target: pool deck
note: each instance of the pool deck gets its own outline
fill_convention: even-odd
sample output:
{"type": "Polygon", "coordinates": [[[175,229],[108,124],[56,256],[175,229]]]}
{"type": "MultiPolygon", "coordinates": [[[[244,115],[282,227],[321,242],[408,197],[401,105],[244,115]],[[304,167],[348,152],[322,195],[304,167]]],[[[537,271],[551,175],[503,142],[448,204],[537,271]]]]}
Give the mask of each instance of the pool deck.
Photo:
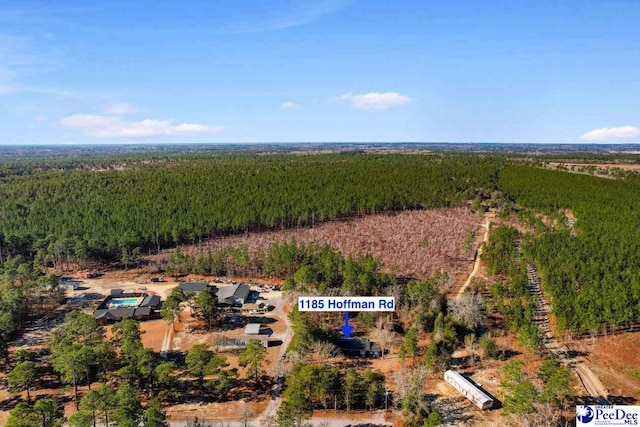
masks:
{"type": "Polygon", "coordinates": [[[126,298],[113,298],[108,305],[109,308],[132,307],[137,307],[141,304],[145,297],[128,297],[126,298]]]}

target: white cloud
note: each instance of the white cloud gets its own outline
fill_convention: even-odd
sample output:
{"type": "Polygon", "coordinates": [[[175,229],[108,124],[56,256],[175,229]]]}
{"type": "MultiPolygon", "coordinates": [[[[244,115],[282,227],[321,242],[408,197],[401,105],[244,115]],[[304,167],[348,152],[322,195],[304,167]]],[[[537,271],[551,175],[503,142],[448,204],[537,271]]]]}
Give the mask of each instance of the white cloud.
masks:
{"type": "Polygon", "coordinates": [[[338,97],[338,99],[348,101],[351,103],[351,107],[353,108],[371,111],[380,111],[404,105],[413,100],[405,95],[395,92],[372,92],[365,94],[356,94],[349,92],[338,97]]]}
{"type": "Polygon", "coordinates": [[[138,107],[133,104],[125,102],[118,102],[108,105],[105,109],[105,113],[109,115],[121,115],[132,114],[137,113],[142,111],[138,107]]]}
{"type": "Polygon", "coordinates": [[[634,141],[640,141],[640,128],[638,127],[627,125],[628,126],[595,129],[585,133],[579,137],[580,140],[594,142],[611,142],[634,141]]]}
{"type": "Polygon", "coordinates": [[[0,95],[10,95],[22,93],[29,93],[39,95],[43,95],[55,97],[66,98],[80,100],[84,99],[84,96],[75,92],[63,89],[40,87],[32,87],[9,85],[0,85],[0,95]]]}
{"type": "Polygon", "coordinates": [[[125,121],[117,117],[82,114],[78,114],[63,118],[60,123],[63,127],[83,130],[87,135],[99,138],[140,138],[170,136],[185,136],[201,134],[211,134],[221,132],[224,128],[221,126],[211,126],[187,123],[175,124],[173,120],[167,120],[147,119],[135,122],[125,121]]]}
{"type": "Polygon", "coordinates": [[[34,118],[36,122],[37,121],[42,122],[42,121],[46,121],[50,118],[46,115],[41,115],[43,114],[39,115],[38,115],[34,118]]]}
{"type": "Polygon", "coordinates": [[[281,104],[281,108],[285,110],[297,110],[301,108],[302,107],[298,104],[292,101],[286,101],[281,104]]]}
{"type": "Polygon", "coordinates": [[[0,95],[9,95],[19,93],[29,93],[74,98],[81,98],[78,94],[63,89],[47,87],[27,86],[21,83],[22,77],[31,74],[34,70],[38,73],[45,73],[51,69],[57,69],[61,59],[52,49],[44,49],[37,43],[37,38],[33,36],[20,36],[0,34],[0,95]]]}
{"type": "Polygon", "coordinates": [[[354,0],[317,0],[289,1],[283,6],[275,6],[265,9],[266,14],[256,15],[254,11],[255,7],[248,1],[233,0],[234,6],[237,6],[240,14],[237,18],[231,18],[231,22],[222,26],[223,33],[230,34],[239,34],[278,30],[305,25],[313,22],[323,17],[340,11],[348,7],[354,0]],[[242,12],[247,10],[248,5],[250,12],[242,17],[242,12]]]}

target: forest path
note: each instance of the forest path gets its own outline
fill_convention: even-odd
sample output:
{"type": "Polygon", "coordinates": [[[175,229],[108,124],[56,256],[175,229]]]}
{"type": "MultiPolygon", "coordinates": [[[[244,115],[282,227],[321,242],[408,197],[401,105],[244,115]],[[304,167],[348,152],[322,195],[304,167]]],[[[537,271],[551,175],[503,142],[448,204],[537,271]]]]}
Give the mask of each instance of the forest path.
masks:
{"type": "MultiPolygon", "coordinates": [[[[474,266],[470,274],[463,285],[458,292],[456,296],[456,300],[460,298],[471,283],[476,274],[480,266],[482,250],[483,247],[481,243],[476,252],[474,266]]],[[[494,215],[487,213],[484,214],[485,222],[483,225],[485,229],[483,238],[482,242],[485,243],[488,241],[489,232],[490,224],[490,218],[494,215]]]]}
{"type": "Polygon", "coordinates": [[[166,355],[171,349],[172,335],[173,329],[171,325],[167,325],[167,327],[163,340],[162,347],[160,353],[161,357],[166,357],[166,355]]]}
{"type": "Polygon", "coordinates": [[[533,321],[544,334],[543,342],[546,349],[551,355],[562,363],[566,365],[575,372],[587,393],[597,404],[608,405],[608,392],[599,379],[587,365],[583,359],[567,348],[568,347],[556,339],[551,332],[549,325],[549,315],[551,308],[550,304],[546,300],[542,291],[540,283],[534,263],[527,262],[527,279],[530,293],[535,297],[536,311],[534,315],[533,321]]]}

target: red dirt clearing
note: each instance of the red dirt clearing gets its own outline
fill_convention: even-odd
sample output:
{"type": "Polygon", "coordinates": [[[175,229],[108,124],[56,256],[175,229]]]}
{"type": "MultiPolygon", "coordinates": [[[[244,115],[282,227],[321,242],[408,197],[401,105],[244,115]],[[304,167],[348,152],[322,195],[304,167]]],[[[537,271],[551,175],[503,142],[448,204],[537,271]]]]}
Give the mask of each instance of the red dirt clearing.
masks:
{"type": "Polygon", "coordinates": [[[623,334],[577,340],[572,341],[569,345],[571,349],[581,351],[587,354],[586,358],[590,367],[608,390],[610,395],[621,398],[633,398],[636,402],[640,401],[640,354],[637,350],[640,346],[640,333],[625,333],[623,334]]]}

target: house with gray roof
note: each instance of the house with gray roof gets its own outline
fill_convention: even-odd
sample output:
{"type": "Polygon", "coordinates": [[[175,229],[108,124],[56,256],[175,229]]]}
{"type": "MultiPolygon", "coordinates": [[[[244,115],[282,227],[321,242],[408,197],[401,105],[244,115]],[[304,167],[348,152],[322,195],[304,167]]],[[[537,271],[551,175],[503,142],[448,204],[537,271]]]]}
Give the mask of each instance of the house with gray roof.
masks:
{"type": "Polygon", "coordinates": [[[249,286],[245,284],[236,284],[236,285],[221,287],[217,289],[216,295],[218,299],[218,304],[228,306],[236,306],[245,304],[249,296],[251,291],[249,286]]]}
{"type": "Polygon", "coordinates": [[[159,310],[161,307],[161,300],[160,296],[156,295],[147,295],[143,300],[140,305],[141,308],[146,307],[148,307],[152,309],[159,310]]]}
{"type": "Polygon", "coordinates": [[[198,293],[204,290],[208,290],[209,288],[209,283],[205,282],[184,282],[179,284],[179,286],[182,290],[184,292],[193,292],[198,293]]]}

